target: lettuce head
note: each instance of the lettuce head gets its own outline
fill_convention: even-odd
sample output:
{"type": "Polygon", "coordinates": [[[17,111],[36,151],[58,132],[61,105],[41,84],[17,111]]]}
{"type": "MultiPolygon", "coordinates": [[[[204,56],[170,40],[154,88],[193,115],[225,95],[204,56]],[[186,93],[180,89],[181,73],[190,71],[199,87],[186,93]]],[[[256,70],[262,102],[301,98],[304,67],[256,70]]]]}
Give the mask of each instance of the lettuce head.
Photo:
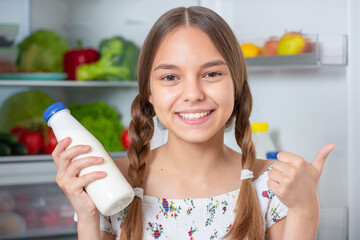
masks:
{"type": "Polygon", "coordinates": [[[19,126],[30,129],[41,125],[46,127],[46,123],[43,118],[43,113],[50,105],[54,103],[51,97],[44,93],[40,91],[30,90],[32,91],[28,91],[20,92],[16,93],[4,101],[0,109],[0,130],[5,131],[9,131],[12,127],[19,126]]]}
{"type": "Polygon", "coordinates": [[[16,66],[18,70],[23,71],[48,72],[63,72],[63,58],[66,51],[70,49],[70,46],[68,42],[59,36],[56,32],[48,30],[38,30],[33,33],[25,39],[18,46],[18,54],[16,62],[16,66]]]}

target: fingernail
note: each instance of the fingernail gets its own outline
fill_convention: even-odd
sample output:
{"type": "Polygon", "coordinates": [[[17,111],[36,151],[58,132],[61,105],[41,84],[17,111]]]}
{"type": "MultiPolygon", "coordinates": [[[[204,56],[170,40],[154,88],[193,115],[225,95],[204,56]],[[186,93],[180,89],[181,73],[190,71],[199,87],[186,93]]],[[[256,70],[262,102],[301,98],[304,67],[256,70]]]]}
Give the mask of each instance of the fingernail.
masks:
{"type": "Polygon", "coordinates": [[[97,157],[96,159],[96,163],[97,162],[99,163],[103,161],[103,158],[101,157],[97,157]]]}
{"type": "Polygon", "coordinates": [[[106,174],[106,172],[98,172],[98,175],[101,176],[105,176],[106,174]]]}
{"type": "Polygon", "coordinates": [[[86,151],[90,149],[90,146],[86,145],[84,145],[83,148],[84,151],[86,151]]]}

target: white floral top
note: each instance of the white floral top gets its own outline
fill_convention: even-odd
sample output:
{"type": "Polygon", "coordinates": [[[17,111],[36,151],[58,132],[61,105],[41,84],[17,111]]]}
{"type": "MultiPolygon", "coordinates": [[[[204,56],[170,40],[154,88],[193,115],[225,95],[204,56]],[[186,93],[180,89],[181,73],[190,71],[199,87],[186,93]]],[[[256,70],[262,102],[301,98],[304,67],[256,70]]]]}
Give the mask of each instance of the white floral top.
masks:
{"type": "MultiPolygon", "coordinates": [[[[213,197],[192,199],[170,199],[153,197],[144,195],[142,206],[144,217],[144,232],[143,240],[158,239],[160,240],[167,239],[211,240],[220,238],[226,234],[229,230],[235,217],[235,212],[234,210],[239,192],[239,189],[227,193],[213,197]]],[[[269,167],[263,174],[256,179],[253,183],[259,202],[265,230],[287,215],[287,207],[267,188],[268,172],[272,167],[269,167]]],[[[107,217],[101,216],[100,223],[101,230],[107,232],[116,236],[116,240],[120,237],[121,226],[128,209],[126,208],[118,214],[107,217]]]]}

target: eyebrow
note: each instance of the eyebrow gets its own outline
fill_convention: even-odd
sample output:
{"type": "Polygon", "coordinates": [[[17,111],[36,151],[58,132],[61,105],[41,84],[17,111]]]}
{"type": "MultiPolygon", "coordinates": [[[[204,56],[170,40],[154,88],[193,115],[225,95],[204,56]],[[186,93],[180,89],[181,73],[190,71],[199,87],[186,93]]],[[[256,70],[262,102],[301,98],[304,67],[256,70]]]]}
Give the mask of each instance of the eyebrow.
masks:
{"type": "MultiPolygon", "coordinates": [[[[225,65],[227,64],[221,60],[215,60],[213,61],[212,61],[205,63],[202,65],[201,64],[201,68],[206,68],[214,66],[225,65]]],[[[171,64],[161,64],[157,66],[154,70],[155,71],[159,69],[179,69],[179,67],[175,65],[171,64]]]]}

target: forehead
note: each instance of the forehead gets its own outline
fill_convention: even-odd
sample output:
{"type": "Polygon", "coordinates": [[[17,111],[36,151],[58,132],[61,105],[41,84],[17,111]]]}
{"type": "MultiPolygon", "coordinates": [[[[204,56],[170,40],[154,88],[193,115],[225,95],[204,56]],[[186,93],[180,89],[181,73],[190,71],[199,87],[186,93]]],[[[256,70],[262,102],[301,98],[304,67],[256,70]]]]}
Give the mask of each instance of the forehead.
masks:
{"type": "Polygon", "coordinates": [[[157,64],[166,63],[171,63],[179,65],[188,65],[190,64],[194,66],[200,65],[206,61],[218,59],[225,61],[211,40],[206,33],[199,29],[191,26],[183,26],[175,29],[168,33],[162,40],[155,56],[152,69],[154,69],[157,64]]]}

